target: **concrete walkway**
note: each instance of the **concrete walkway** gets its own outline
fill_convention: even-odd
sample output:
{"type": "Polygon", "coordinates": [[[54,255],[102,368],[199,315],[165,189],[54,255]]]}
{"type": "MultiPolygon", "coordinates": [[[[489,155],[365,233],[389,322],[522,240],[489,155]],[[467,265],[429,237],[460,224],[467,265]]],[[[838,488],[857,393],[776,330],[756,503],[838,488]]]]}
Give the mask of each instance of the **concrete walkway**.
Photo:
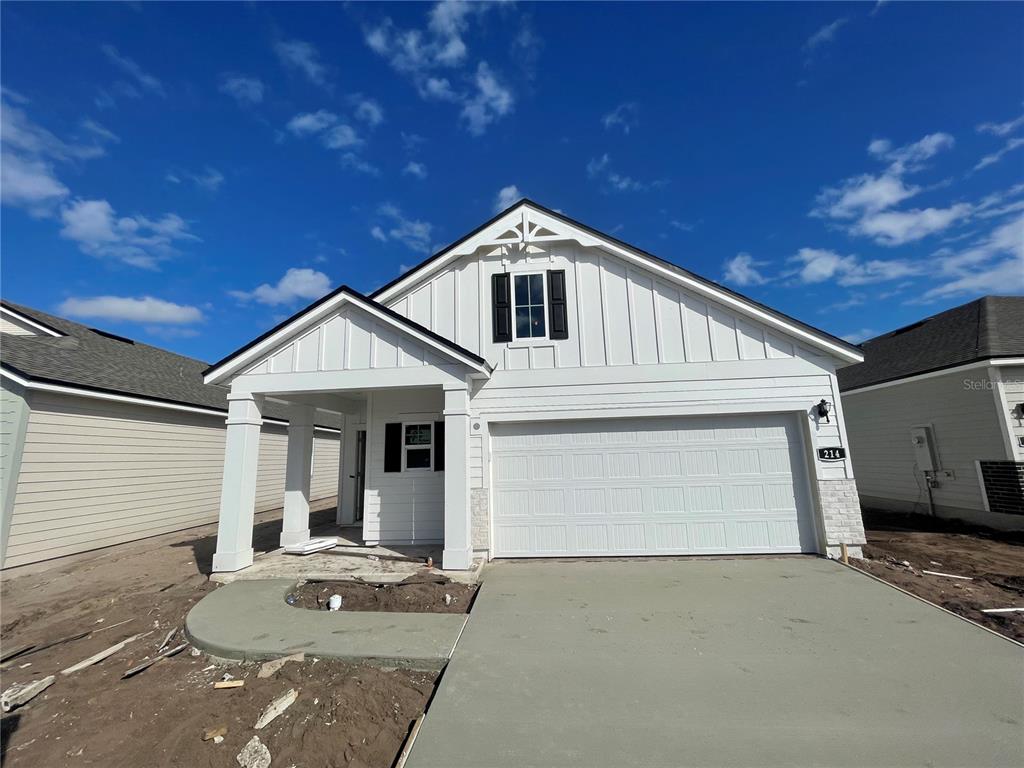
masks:
{"type": "Polygon", "coordinates": [[[500,563],[487,567],[469,622],[427,713],[406,768],[509,768],[740,766],[958,766],[1024,766],[1024,651],[1019,646],[831,561],[811,558],[766,559],[500,563]]]}
{"type": "Polygon", "coordinates": [[[444,667],[465,624],[466,615],[452,614],[341,611],[337,612],[316,611],[289,606],[283,598],[295,585],[294,578],[240,581],[225,585],[204,597],[189,613],[186,620],[186,632],[195,646],[214,655],[226,658],[252,660],[272,658],[301,651],[311,655],[436,671],[444,667]]]}

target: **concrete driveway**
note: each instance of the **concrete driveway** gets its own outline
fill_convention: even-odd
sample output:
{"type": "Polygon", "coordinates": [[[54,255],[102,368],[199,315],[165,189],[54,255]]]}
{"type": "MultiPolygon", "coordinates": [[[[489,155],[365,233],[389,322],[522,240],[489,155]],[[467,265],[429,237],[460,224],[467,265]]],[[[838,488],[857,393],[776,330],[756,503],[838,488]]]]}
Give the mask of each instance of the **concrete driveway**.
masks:
{"type": "Polygon", "coordinates": [[[1024,649],[836,563],[800,557],[772,559],[572,562],[503,562],[488,568],[470,619],[414,745],[407,768],[695,766],[1024,766],[1024,649]]]}

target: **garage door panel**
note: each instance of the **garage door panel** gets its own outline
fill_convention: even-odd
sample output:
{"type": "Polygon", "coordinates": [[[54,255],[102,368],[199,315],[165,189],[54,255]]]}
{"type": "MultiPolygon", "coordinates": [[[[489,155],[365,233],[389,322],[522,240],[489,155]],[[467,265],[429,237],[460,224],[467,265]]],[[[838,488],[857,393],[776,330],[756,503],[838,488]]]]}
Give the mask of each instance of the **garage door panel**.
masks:
{"type": "Polygon", "coordinates": [[[494,484],[494,532],[496,556],[534,556],[692,554],[740,552],[794,552],[814,550],[813,524],[801,484],[805,482],[795,421],[790,416],[772,415],[729,417],[680,417],[675,419],[492,424],[492,456],[494,484]]]}

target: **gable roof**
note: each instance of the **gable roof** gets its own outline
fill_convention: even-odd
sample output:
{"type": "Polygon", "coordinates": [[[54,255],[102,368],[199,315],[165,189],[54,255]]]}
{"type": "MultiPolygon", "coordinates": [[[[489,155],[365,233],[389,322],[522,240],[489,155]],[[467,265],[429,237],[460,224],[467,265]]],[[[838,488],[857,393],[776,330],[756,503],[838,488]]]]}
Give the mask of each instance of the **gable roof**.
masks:
{"type": "Polygon", "coordinates": [[[861,362],[863,356],[859,347],[820,329],[805,323],[711,280],[618,239],[526,198],[522,198],[461,238],[370,294],[371,300],[386,301],[401,287],[413,282],[421,273],[462,255],[458,249],[520,208],[527,207],[605,243],[636,255],[653,265],[667,270],[674,276],[696,286],[713,297],[745,308],[756,317],[773,321],[785,330],[796,331],[811,343],[824,348],[833,355],[837,353],[848,362],[861,362]]]}
{"type": "Polygon", "coordinates": [[[202,373],[207,382],[212,382],[233,374],[260,355],[266,354],[273,345],[339,307],[347,301],[371,313],[394,327],[423,341],[435,348],[480,372],[488,374],[493,370],[484,358],[425,327],[403,316],[346,285],[343,285],[285,320],[247,344],[206,368],[202,373]]]}
{"type": "MultiPolygon", "coordinates": [[[[206,366],[205,362],[91,328],[81,324],[3,299],[0,303],[6,309],[58,332],[59,336],[24,336],[3,334],[1,367],[31,382],[60,385],[95,392],[130,396],[154,402],[227,412],[227,388],[203,383],[202,373],[206,366]]],[[[267,401],[262,414],[269,419],[287,420],[286,407],[267,401]]],[[[318,425],[337,427],[336,421],[318,415],[318,425]]]]}
{"type": "Polygon", "coordinates": [[[1024,297],[1008,296],[986,296],[864,342],[865,362],[841,369],[837,374],[841,392],[983,360],[1004,357],[1024,357],[1024,297]]]}

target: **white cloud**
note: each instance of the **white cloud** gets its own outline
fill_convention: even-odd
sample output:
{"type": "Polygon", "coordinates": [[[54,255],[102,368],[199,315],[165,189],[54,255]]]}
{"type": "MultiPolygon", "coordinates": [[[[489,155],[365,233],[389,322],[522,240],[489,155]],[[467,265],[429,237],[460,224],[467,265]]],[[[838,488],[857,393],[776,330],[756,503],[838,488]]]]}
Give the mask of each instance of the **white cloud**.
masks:
{"type": "Polygon", "coordinates": [[[964,250],[956,251],[947,248],[939,250],[934,256],[937,260],[938,268],[942,274],[960,277],[969,275],[974,270],[984,271],[986,265],[1002,257],[1020,260],[1024,260],[1024,216],[1019,216],[997,226],[986,236],[976,240],[964,250]]]}
{"type": "Polygon", "coordinates": [[[187,223],[178,214],[168,213],[157,219],[150,219],[144,216],[117,217],[113,208],[107,200],[84,200],[80,199],[61,209],[61,236],[77,243],[84,252],[97,257],[114,259],[129,265],[149,269],[156,269],[159,262],[175,255],[174,243],[178,241],[199,240],[189,230],[187,223]]]}
{"type": "Polygon", "coordinates": [[[842,255],[830,250],[804,247],[787,260],[797,265],[796,275],[801,282],[814,284],[836,279],[840,285],[851,286],[882,282],[904,278],[922,273],[922,266],[905,260],[871,260],[863,262],[855,255],[842,255]]]}
{"type": "Polygon", "coordinates": [[[219,88],[221,92],[231,96],[241,105],[254,105],[262,103],[264,97],[265,87],[263,82],[258,78],[235,74],[227,74],[221,75],[221,83],[219,88]]]}
{"type": "Polygon", "coordinates": [[[638,107],[636,103],[632,102],[626,102],[619,105],[613,110],[602,117],[601,122],[606,130],[617,128],[621,130],[625,134],[629,134],[633,128],[637,126],[638,122],[638,107]]]}
{"type": "Polygon", "coordinates": [[[370,231],[372,237],[382,242],[397,241],[414,251],[422,253],[430,253],[433,226],[429,223],[421,220],[407,218],[398,207],[390,203],[386,203],[379,206],[377,214],[388,223],[373,226],[370,231]]]}
{"type": "Polygon", "coordinates": [[[80,124],[83,129],[95,135],[97,138],[114,143],[119,143],[120,139],[116,134],[97,122],[88,118],[84,118],[80,124]]]}
{"type": "Polygon", "coordinates": [[[724,269],[723,280],[740,286],[759,285],[763,284],[769,280],[757,268],[761,266],[766,266],[768,262],[755,260],[750,253],[741,252],[724,263],[724,269]]]}
{"type": "Polygon", "coordinates": [[[177,184],[181,183],[183,179],[187,179],[193,182],[196,186],[211,192],[216,192],[225,180],[224,175],[218,170],[207,165],[201,172],[193,172],[185,170],[174,170],[170,171],[165,175],[165,179],[170,182],[177,184]]]}
{"type": "Polygon", "coordinates": [[[382,108],[378,102],[372,99],[361,99],[356,106],[355,111],[356,118],[365,122],[371,127],[375,127],[384,121],[384,113],[382,108]]]}
{"type": "Polygon", "coordinates": [[[848,18],[842,17],[831,23],[820,28],[808,38],[804,45],[805,50],[812,51],[824,44],[833,42],[839,29],[848,22],[848,18]]]}
{"type": "Polygon", "coordinates": [[[987,236],[963,251],[942,253],[939,263],[941,271],[951,276],[947,281],[925,292],[918,301],[924,303],[937,299],[963,295],[1008,294],[1024,294],[1024,215],[996,228],[987,236]]]}
{"type": "Polygon", "coordinates": [[[995,152],[985,156],[974,166],[973,170],[977,171],[988,166],[998,163],[1006,154],[1024,145],[1024,138],[1015,137],[1008,140],[1004,146],[995,152]]]}
{"type": "Polygon", "coordinates": [[[113,64],[131,77],[140,86],[144,89],[162,96],[166,96],[163,85],[159,79],[145,71],[132,59],[121,56],[114,46],[107,44],[100,47],[103,52],[113,64]]]}
{"type": "Polygon", "coordinates": [[[848,222],[843,227],[851,234],[869,237],[879,244],[892,246],[914,241],[942,231],[970,215],[972,206],[960,203],[944,208],[929,208],[904,211],[891,210],[896,206],[920,193],[922,188],[905,180],[903,176],[922,170],[927,160],[954,146],[954,138],[949,134],[937,132],[925,136],[918,141],[894,148],[890,140],[882,138],[874,139],[868,146],[868,154],[889,164],[881,174],[862,174],[845,179],[837,185],[822,189],[817,196],[811,216],[848,222]]]}
{"type": "Polygon", "coordinates": [[[878,335],[875,330],[868,328],[862,328],[858,330],[844,335],[840,338],[852,344],[859,344],[878,335]]]}
{"type": "Polygon", "coordinates": [[[203,312],[197,307],[179,304],[149,296],[135,297],[108,296],[82,297],[71,297],[62,302],[58,308],[59,313],[78,318],[174,325],[186,325],[204,321],[203,312]]]}
{"type": "Polygon", "coordinates": [[[855,224],[852,231],[872,238],[877,243],[888,246],[896,246],[919,240],[929,235],[943,231],[955,223],[969,216],[972,211],[972,206],[965,203],[959,203],[946,208],[935,208],[915,209],[904,211],[882,211],[868,214],[855,224]]]}
{"type": "Polygon", "coordinates": [[[351,126],[343,123],[332,127],[324,132],[322,139],[325,146],[330,149],[339,149],[357,146],[361,144],[362,140],[351,126]]]}
{"type": "Polygon", "coordinates": [[[230,295],[244,302],[252,300],[272,306],[287,304],[293,304],[299,300],[313,301],[330,292],[332,286],[329,277],[321,272],[307,268],[289,268],[276,284],[263,283],[251,291],[229,290],[230,295]]]}
{"type": "Polygon", "coordinates": [[[31,120],[23,109],[11,102],[25,103],[24,96],[12,99],[10,90],[3,93],[4,100],[0,112],[0,142],[2,149],[0,160],[0,200],[6,205],[22,208],[35,217],[44,217],[54,214],[59,203],[70,195],[70,191],[60,180],[55,169],[55,163],[73,163],[101,156],[106,152],[102,142],[116,141],[118,137],[95,121],[83,119],[80,124],[91,140],[85,143],[64,141],[31,120]]]}
{"type": "Polygon", "coordinates": [[[669,226],[683,232],[691,232],[695,230],[695,225],[691,223],[674,219],[669,222],[669,226]]]}
{"type": "Polygon", "coordinates": [[[601,181],[611,190],[622,192],[643,191],[653,187],[662,187],[666,182],[662,180],[657,180],[653,182],[645,182],[637,180],[632,177],[618,173],[612,169],[609,155],[605,153],[601,157],[593,158],[587,163],[586,172],[589,178],[601,181]]]}
{"type": "Polygon", "coordinates": [[[274,43],[274,52],[282,63],[288,68],[302,72],[312,83],[321,86],[328,86],[326,69],[320,61],[319,51],[313,44],[300,40],[285,40],[274,43]]]}
{"type": "Polygon", "coordinates": [[[472,20],[489,12],[496,4],[487,2],[469,3],[456,0],[442,0],[431,7],[425,29],[401,29],[389,17],[375,25],[364,28],[364,40],[370,49],[385,59],[397,71],[410,78],[421,98],[461,105],[460,117],[472,135],[482,135],[492,123],[513,112],[515,100],[513,92],[483,60],[468,76],[461,68],[468,62],[468,48],[465,38],[472,20]],[[449,76],[450,71],[456,73],[458,77],[449,76]]]}
{"type": "Polygon", "coordinates": [[[1018,117],[1003,123],[996,123],[988,122],[980,124],[976,127],[977,132],[998,136],[1006,136],[1024,125],[1024,114],[1018,117]]]}
{"type": "Polygon", "coordinates": [[[493,206],[494,213],[498,213],[506,209],[523,197],[520,191],[516,185],[512,184],[504,187],[499,190],[496,196],[493,206]]]}
{"type": "Polygon", "coordinates": [[[477,136],[482,135],[490,124],[513,110],[514,98],[511,91],[498,80],[486,62],[479,62],[474,80],[476,91],[464,104],[461,115],[466,122],[470,134],[477,136]]]}
{"type": "Polygon", "coordinates": [[[415,176],[416,178],[423,179],[427,178],[428,172],[426,167],[423,163],[416,161],[410,161],[405,167],[402,172],[402,174],[415,176]]]}
{"type": "Polygon", "coordinates": [[[374,176],[379,176],[380,172],[379,168],[352,152],[346,152],[341,155],[340,161],[343,168],[351,169],[364,174],[374,176]]]}
{"type": "Polygon", "coordinates": [[[314,113],[301,113],[294,116],[286,125],[287,130],[298,136],[308,136],[319,132],[336,123],[338,119],[337,114],[321,109],[314,113]]]}
{"type": "Polygon", "coordinates": [[[69,189],[60,182],[54,174],[51,164],[39,159],[29,159],[4,151],[0,157],[0,200],[3,204],[23,208],[36,217],[42,217],[52,213],[56,205],[69,195],[69,189]]]}

